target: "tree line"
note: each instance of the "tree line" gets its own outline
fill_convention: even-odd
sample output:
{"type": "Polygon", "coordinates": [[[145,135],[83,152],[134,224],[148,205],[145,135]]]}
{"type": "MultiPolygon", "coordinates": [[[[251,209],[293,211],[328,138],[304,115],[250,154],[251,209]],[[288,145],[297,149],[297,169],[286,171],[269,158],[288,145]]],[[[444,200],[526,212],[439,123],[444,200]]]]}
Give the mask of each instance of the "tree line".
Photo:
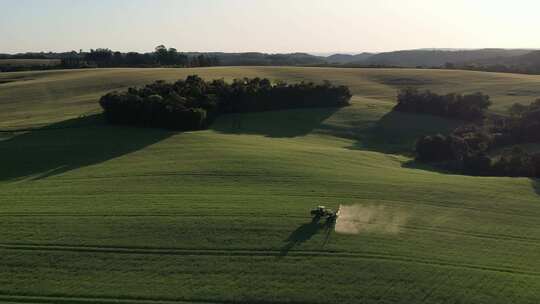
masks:
{"type": "Polygon", "coordinates": [[[253,78],[236,79],[231,83],[226,82],[222,79],[210,81],[206,81],[194,75],[172,83],[158,81],[140,88],[130,88],[126,91],[109,93],[100,98],[100,104],[103,109],[106,120],[111,123],[164,128],[175,130],[197,130],[206,128],[218,115],[225,113],[254,112],[289,109],[290,108],[330,107],[342,107],[348,105],[351,95],[349,88],[344,86],[336,86],[327,81],[321,84],[306,82],[291,84],[281,81],[273,83],[269,79],[253,78]]]}
{"type": "Polygon", "coordinates": [[[17,54],[0,54],[0,59],[56,59],[61,62],[55,66],[33,65],[0,65],[0,72],[6,72],[30,70],[90,68],[109,67],[194,67],[225,66],[313,66],[326,63],[325,58],[304,53],[278,54],[270,54],[253,52],[241,53],[233,53],[213,52],[209,53],[189,52],[181,52],[174,48],[170,48],[160,45],[155,48],[153,52],[143,53],[114,51],[108,48],[99,48],[88,51],[54,52],[25,53],[17,54]]]}
{"type": "Polygon", "coordinates": [[[61,65],[65,67],[149,67],[160,66],[183,67],[203,67],[220,65],[219,58],[202,54],[194,56],[188,56],[187,54],[179,52],[174,48],[168,48],[162,45],[156,47],[154,53],[141,53],[133,52],[123,53],[104,48],[93,49],[85,53],[79,53],[73,52],[68,55],[63,57],[61,65]]]}
{"type": "Polygon", "coordinates": [[[202,67],[217,66],[221,65],[220,59],[216,56],[208,54],[202,54],[186,53],[180,52],[174,48],[168,48],[163,45],[155,47],[154,52],[147,53],[129,52],[125,53],[105,48],[92,49],[87,52],[80,51],[78,52],[74,51],[61,53],[30,53],[10,55],[4,54],[0,54],[0,59],[55,59],[59,60],[59,64],[53,65],[42,65],[38,64],[32,65],[4,65],[0,64],[0,72],[10,72],[32,70],[67,69],[121,67],[202,67]]]}

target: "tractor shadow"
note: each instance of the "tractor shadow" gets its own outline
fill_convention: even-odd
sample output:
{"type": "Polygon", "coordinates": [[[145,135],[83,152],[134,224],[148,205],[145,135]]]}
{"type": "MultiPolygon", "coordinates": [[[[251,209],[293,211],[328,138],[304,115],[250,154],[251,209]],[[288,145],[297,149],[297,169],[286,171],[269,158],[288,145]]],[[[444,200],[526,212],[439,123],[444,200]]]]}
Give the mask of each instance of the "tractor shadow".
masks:
{"type": "Polygon", "coordinates": [[[331,233],[335,226],[335,222],[331,221],[323,220],[319,217],[314,217],[311,222],[303,224],[291,233],[286,240],[287,244],[280,249],[280,256],[283,257],[288,255],[289,251],[311,239],[312,237],[321,232],[325,232],[325,237],[324,241],[323,246],[327,243],[330,237],[331,233]]]}
{"type": "Polygon", "coordinates": [[[101,115],[92,115],[64,121],[36,129],[11,133],[4,132],[0,142],[0,181],[4,181],[24,179],[37,180],[57,175],[80,168],[97,164],[137,151],[162,140],[174,134],[173,132],[156,129],[151,129],[117,126],[108,125],[101,115]]]}

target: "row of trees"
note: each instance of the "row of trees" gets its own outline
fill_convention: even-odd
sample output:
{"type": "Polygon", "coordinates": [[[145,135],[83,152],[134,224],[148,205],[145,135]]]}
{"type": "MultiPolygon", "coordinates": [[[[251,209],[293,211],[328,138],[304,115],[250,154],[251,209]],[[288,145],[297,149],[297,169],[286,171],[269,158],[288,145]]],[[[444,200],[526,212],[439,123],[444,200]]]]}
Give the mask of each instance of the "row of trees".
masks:
{"type": "Polygon", "coordinates": [[[163,66],[186,67],[203,67],[220,65],[219,58],[201,54],[192,56],[179,52],[173,48],[168,48],[161,45],[156,47],[154,53],[141,53],[133,52],[123,53],[104,48],[93,49],[89,52],[83,53],[72,52],[67,55],[62,57],[62,62],[61,66],[67,68],[92,67],[144,67],[163,66]]]}
{"type": "Polygon", "coordinates": [[[477,120],[483,118],[485,111],[491,104],[490,97],[481,93],[477,93],[466,95],[451,93],[453,94],[441,95],[428,91],[422,91],[412,88],[407,88],[402,90],[398,93],[397,104],[394,108],[395,111],[417,113],[436,115],[451,118],[469,121],[477,120]]]}
{"type": "Polygon", "coordinates": [[[346,86],[335,86],[328,82],[321,84],[308,83],[288,84],[284,82],[273,83],[267,79],[253,78],[236,79],[231,84],[221,80],[206,81],[195,75],[173,83],[158,81],[141,88],[130,88],[124,92],[113,92],[105,95],[100,100],[106,119],[113,123],[152,127],[159,127],[177,130],[194,130],[206,128],[220,113],[254,112],[285,109],[290,108],[321,107],[340,107],[348,105],[352,95],[346,86]]]}

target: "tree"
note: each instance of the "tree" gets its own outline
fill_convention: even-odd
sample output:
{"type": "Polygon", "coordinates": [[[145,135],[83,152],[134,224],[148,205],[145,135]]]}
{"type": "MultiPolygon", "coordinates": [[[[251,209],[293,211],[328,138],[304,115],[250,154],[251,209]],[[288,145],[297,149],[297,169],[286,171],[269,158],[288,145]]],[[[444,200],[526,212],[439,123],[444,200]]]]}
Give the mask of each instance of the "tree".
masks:
{"type": "Polygon", "coordinates": [[[188,62],[187,56],[178,52],[175,48],[171,48],[167,49],[164,45],[160,45],[155,48],[154,53],[158,62],[162,65],[175,65],[186,66],[188,62]]]}
{"type": "Polygon", "coordinates": [[[514,148],[504,150],[498,161],[493,165],[493,170],[496,175],[517,177],[520,176],[526,176],[531,177],[536,175],[535,168],[532,161],[532,157],[522,148],[518,146],[512,147],[514,148]]]}
{"type": "Polygon", "coordinates": [[[165,64],[167,61],[168,53],[167,49],[164,45],[160,45],[155,48],[155,53],[157,60],[160,64],[165,64]]]}
{"type": "Polygon", "coordinates": [[[85,55],[85,60],[87,61],[96,63],[99,66],[108,66],[112,61],[113,56],[113,52],[109,49],[105,48],[99,48],[95,50],[91,49],[90,52],[85,55]]]}

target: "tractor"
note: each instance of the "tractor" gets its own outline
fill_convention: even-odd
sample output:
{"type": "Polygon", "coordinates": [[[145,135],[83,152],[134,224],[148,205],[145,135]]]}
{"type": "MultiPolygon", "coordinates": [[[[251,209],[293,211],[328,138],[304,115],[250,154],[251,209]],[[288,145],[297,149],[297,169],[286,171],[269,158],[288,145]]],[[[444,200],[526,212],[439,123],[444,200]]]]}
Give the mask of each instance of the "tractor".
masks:
{"type": "Polygon", "coordinates": [[[311,210],[311,216],[312,214],[314,220],[318,220],[325,217],[327,222],[335,222],[339,213],[335,212],[331,209],[327,208],[324,206],[319,206],[311,210]]]}

